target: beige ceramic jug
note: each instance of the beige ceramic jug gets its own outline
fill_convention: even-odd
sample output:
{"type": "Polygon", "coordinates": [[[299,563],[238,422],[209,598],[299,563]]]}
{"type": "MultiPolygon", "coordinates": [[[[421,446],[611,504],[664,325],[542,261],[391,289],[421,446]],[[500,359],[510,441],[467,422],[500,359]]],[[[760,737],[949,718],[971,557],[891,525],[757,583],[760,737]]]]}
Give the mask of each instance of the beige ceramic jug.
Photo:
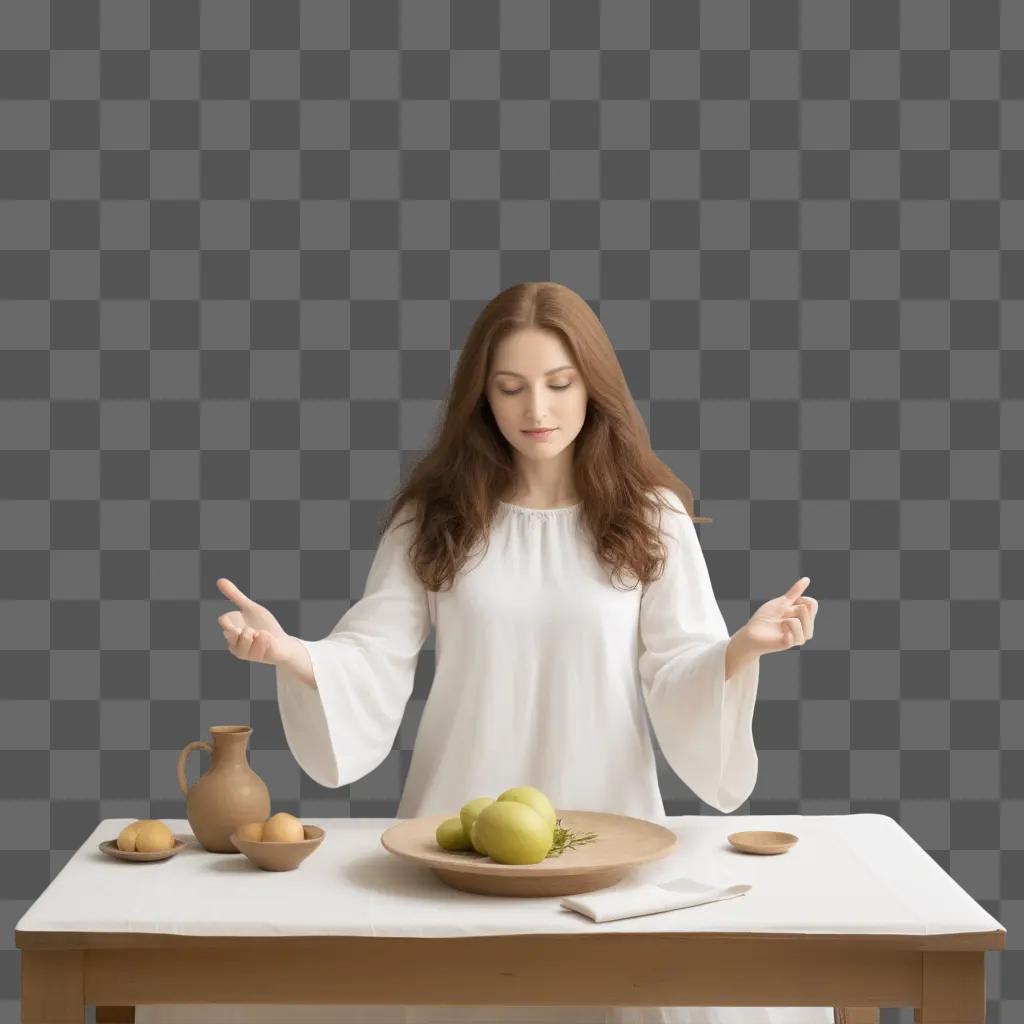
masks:
{"type": "Polygon", "coordinates": [[[190,742],[180,753],[177,764],[177,775],[180,788],[186,799],[187,818],[197,839],[208,851],[222,853],[239,853],[229,837],[239,825],[266,821],[270,814],[271,801],[268,787],[248,764],[247,749],[253,730],[249,725],[222,725],[210,727],[213,745],[203,741],[190,742]],[[192,786],[188,786],[185,769],[188,756],[194,749],[205,749],[212,754],[212,766],[192,786]]]}

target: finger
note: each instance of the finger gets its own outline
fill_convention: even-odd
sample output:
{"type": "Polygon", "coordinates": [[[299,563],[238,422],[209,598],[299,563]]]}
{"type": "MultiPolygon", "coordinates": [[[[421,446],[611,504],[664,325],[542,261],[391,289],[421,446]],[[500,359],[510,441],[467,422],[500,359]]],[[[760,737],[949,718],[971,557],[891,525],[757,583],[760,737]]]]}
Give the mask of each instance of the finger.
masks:
{"type": "Polygon", "coordinates": [[[802,625],[804,634],[805,642],[813,638],[814,632],[814,615],[808,608],[805,613],[801,618],[802,625]]]}
{"type": "Polygon", "coordinates": [[[243,609],[254,603],[233,583],[224,577],[217,580],[217,586],[226,597],[243,609]]]}
{"type": "Polygon", "coordinates": [[[795,618],[788,618],[783,621],[788,626],[790,635],[794,644],[800,644],[804,642],[804,636],[802,626],[799,619],[795,618]]]}
{"type": "Polygon", "coordinates": [[[257,632],[251,652],[252,660],[265,661],[270,646],[271,638],[269,633],[263,630],[257,632]]]}
{"type": "Polygon", "coordinates": [[[800,600],[806,601],[810,610],[810,631],[807,635],[809,640],[813,636],[815,619],[819,608],[819,604],[817,600],[806,596],[800,600]]]}
{"type": "Polygon", "coordinates": [[[257,662],[264,661],[270,641],[270,634],[263,630],[255,630],[252,643],[250,647],[249,656],[250,660],[257,662]]]}
{"type": "Polygon", "coordinates": [[[252,640],[253,629],[247,627],[240,634],[236,642],[236,652],[240,658],[248,658],[252,640]]]}
{"type": "Polygon", "coordinates": [[[809,584],[810,578],[806,576],[802,577],[793,584],[786,593],[786,597],[792,599],[800,595],[806,588],[809,584]]]}
{"type": "Polygon", "coordinates": [[[230,611],[218,617],[218,623],[225,629],[237,631],[244,627],[244,619],[240,611],[230,611]]]}
{"type": "Polygon", "coordinates": [[[255,631],[252,642],[250,646],[249,654],[250,660],[257,661],[261,660],[260,649],[263,644],[260,631],[255,631]]]}
{"type": "Polygon", "coordinates": [[[808,640],[813,636],[813,615],[809,605],[802,603],[798,603],[795,607],[795,611],[800,620],[802,627],[805,639],[808,640]]]}

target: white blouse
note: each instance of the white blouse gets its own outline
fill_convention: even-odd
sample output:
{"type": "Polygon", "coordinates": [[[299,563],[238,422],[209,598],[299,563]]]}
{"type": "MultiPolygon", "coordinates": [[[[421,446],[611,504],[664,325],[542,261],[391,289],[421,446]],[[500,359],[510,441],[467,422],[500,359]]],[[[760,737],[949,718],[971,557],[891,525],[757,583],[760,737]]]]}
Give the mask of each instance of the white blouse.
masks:
{"type": "Polygon", "coordinates": [[[609,811],[656,820],[665,816],[645,707],[667,763],[702,800],[725,813],[737,809],[752,793],[759,765],[751,728],[760,671],[757,659],[726,681],[725,654],[730,635],[717,603],[695,528],[677,495],[661,487],[674,511],[660,515],[667,553],[664,575],[644,587],[611,581],[580,522],[581,505],[542,511],[502,502],[488,537],[461,570],[452,589],[429,593],[412,571],[407,552],[415,524],[391,525],[377,548],[362,598],[351,606],[326,638],[304,642],[311,658],[318,688],[308,687],[285,669],[277,669],[277,695],[286,739],[301,769],[324,787],[342,787],[372,772],[390,753],[412,689],[417,658],[432,625],[436,627],[436,671],[422,715],[397,816],[402,818],[457,811],[467,800],[527,783],[543,790],[557,808],[609,811]]]}

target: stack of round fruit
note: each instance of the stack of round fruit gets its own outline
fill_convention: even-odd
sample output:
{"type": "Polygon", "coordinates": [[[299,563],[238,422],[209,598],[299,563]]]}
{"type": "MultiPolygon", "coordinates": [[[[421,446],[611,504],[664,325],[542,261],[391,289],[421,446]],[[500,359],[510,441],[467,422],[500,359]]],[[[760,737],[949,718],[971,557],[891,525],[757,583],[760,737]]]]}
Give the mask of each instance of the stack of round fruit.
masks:
{"type": "Polygon", "coordinates": [[[238,833],[241,838],[252,841],[264,842],[292,843],[305,841],[305,831],[301,820],[286,812],[278,812],[263,822],[257,822],[244,825],[238,829],[238,833]]]}
{"type": "Polygon", "coordinates": [[[444,820],[436,829],[436,840],[443,849],[454,851],[473,850],[501,864],[536,864],[545,859],[553,844],[557,820],[555,810],[545,794],[533,786],[519,786],[504,791],[495,799],[486,796],[472,799],[461,808],[458,816],[444,820]]]}
{"type": "Polygon", "coordinates": [[[124,827],[119,834],[116,841],[117,849],[123,852],[152,852],[169,850],[175,847],[175,837],[167,825],[159,820],[146,819],[136,821],[124,827]]]}

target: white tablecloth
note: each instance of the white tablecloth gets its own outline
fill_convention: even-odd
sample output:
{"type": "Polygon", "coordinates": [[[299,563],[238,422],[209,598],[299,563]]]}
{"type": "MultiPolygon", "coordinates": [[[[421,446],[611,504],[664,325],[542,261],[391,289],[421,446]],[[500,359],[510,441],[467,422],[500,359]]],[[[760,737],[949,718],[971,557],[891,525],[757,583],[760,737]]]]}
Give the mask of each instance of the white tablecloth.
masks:
{"type": "Polygon", "coordinates": [[[394,818],[302,818],[328,832],[321,846],[295,871],[268,872],[257,869],[241,854],[213,854],[198,845],[185,819],[163,819],[190,847],[166,861],[137,863],[114,860],[97,848],[134,819],[104,819],[16,925],[18,931],[83,931],[252,936],[343,935],[443,937],[524,933],[683,931],[927,934],[997,930],[1003,927],[933,861],[891,817],[874,814],[669,817],[662,822],[680,837],[672,855],[639,867],[615,888],[688,876],[714,884],[749,882],[754,887],[742,897],[643,917],[598,923],[560,905],[560,897],[495,898],[454,890],[421,866],[388,853],[379,840],[394,818]],[[774,856],[745,855],[728,845],[727,833],[749,829],[786,830],[801,838],[789,852],[774,856]]]}

